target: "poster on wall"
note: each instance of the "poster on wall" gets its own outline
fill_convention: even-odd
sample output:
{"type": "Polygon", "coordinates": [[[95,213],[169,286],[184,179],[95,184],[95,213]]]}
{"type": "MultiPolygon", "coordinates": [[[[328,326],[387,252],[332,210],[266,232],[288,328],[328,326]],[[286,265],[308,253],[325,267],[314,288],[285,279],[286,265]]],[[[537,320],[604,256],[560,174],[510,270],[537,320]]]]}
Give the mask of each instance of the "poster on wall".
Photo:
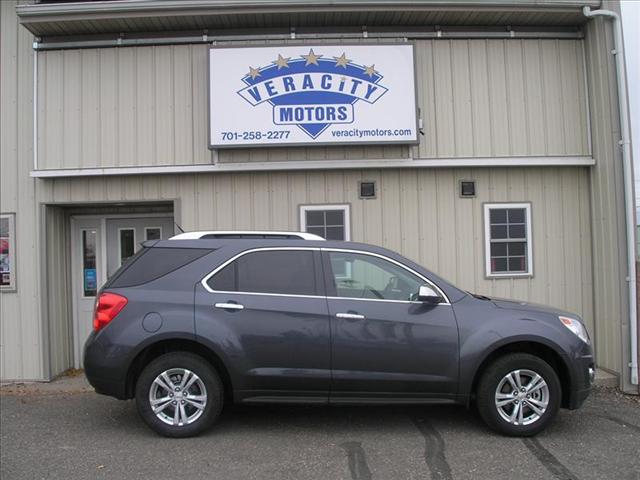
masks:
{"type": "Polygon", "coordinates": [[[13,289],[15,286],[15,278],[14,249],[15,247],[14,238],[15,224],[14,226],[15,217],[11,214],[2,214],[0,217],[0,288],[5,289],[13,289]]]}
{"type": "Polygon", "coordinates": [[[418,142],[418,136],[413,44],[407,43],[388,45],[331,45],[263,47],[211,47],[209,54],[209,108],[210,148],[297,145],[364,144],[409,144],[418,142]]]}

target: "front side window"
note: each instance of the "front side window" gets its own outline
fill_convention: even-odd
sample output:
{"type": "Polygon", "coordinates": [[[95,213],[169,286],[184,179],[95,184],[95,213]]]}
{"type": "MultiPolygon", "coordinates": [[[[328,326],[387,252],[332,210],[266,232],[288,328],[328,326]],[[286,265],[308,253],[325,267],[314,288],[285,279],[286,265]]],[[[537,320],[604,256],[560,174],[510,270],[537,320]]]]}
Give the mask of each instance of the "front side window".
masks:
{"type": "Polygon", "coordinates": [[[416,300],[420,285],[425,285],[425,281],[398,265],[379,257],[363,254],[348,252],[338,252],[330,251],[328,253],[336,296],[347,298],[409,301],[416,300]]]}
{"type": "Polygon", "coordinates": [[[349,205],[308,205],[300,207],[300,215],[301,231],[317,235],[327,240],[333,240],[346,241],[350,240],[349,209],[349,205]]]}
{"type": "Polygon", "coordinates": [[[5,290],[14,290],[16,285],[15,280],[16,275],[15,252],[15,218],[14,214],[2,214],[0,217],[0,289],[5,290]]]}
{"type": "Polygon", "coordinates": [[[275,250],[252,252],[241,256],[220,270],[207,281],[207,285],[214,291],[296,295],[317,295],[314,259],[314,252],[309,250],[275,250]]]}
{"type": "Polygon", "coordinates": [[[531,237],[531,217],[530,204],[486,204],[484,213],[485,225],[486,261],[486,273],[488,277],[528,276],[532,274],[531,237]]]}

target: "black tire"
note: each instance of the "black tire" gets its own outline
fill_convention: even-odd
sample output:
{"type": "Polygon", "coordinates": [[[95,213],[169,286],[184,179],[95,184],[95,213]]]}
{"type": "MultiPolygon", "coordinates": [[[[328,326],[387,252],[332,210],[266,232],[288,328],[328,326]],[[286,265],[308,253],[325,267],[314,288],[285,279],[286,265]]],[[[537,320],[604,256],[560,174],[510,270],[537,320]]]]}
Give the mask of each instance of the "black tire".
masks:
{"type": "MultiPolygon", "coordinates": [[[[223,407],[223,387],[218,374],[212,366],[200,356],[186,352],[170,352],[155,359],[144,368],[137,381],[135,395],[138,412],[147,425],[156,432],[167,437],[191,437],[199,434],[212,425],[218,419],[223,407]],[[201,414],[190,423],[175,425],[166,423],[154,413],[150,400],[150,392],[156,378],[163,373],[172,370],[186,369],[198,376],[201,383],[197,382],[190,387],[190,394],[194,395],[201,394],[201,385],[203,385],[206,393],[206,402],[201,414]]],[[[185,400],[178,400],[179,395],[175,393],[165,395],[176,398],[175,402],[182,402],[186,413],[193,412],[194,416],[199,411],[185,400]]],[[[177,408],[180,417],[179,403],[175,408],[171,402],[163,411],[163,415],[172,416],[177,408]]],[[[165,389],[157,390],[159,396],[164,394],[165,389]]],[[[179,375],[172,378],[179,379],[179,375]]]]}
{"type": "MultiPolygon", "coordinates": [[[[479,382],[476,394],[478,412],[486,424],[492,429],[508,436],[519,436],[524,437],[536,435],[550,424],[556,415],[561,403],[561,386],[557,375],[553,368],[543,360],[533,355],[522,353],[505,355],[494,361],[483,373],[479,382]],[[510,423],[507,419],[503,418],[496,403],[496,393],[502,379],[514,370],[527,370],[537,373],[546,382],[548,389],[548,403],[545,412],[531,423],[521,425],[510,423]]],[[[527,409],[522,412],[535,413],[529,406],[525,407],[527,400],[525,395],[519,402],[523,402],[519,407],[527,409]]],[[[510,390],[512,385],[505,383],[501,391],[510,390]]],[[[516,405],[510,404],[505,409],[511,409],[511,413],[516,405]]],[[[542,391],[535,395],[543,395],[542,391]]]]}

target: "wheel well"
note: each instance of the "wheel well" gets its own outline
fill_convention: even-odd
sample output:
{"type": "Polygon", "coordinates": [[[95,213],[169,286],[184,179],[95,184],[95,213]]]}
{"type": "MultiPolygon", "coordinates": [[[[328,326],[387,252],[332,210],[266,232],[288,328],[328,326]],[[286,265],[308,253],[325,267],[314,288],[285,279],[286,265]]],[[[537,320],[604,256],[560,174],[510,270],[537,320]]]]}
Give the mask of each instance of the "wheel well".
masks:
{"type": "Polygon", "coordinates": [[[476,372],[473,380],[471,392],[475,396],[478,383],[486,368],[497,359],[511,353],[527,353],[539,357],[550,365],[554,370],[558,376],[561,386],[561,406],[566,409],[570,403],[570,394],[571,390],[570,383],[570,376],[567,366],[558,353],[551,348],[543,344],[535,342],[516,342],[501,347],[492,352],[487,358],[485,358],[476,372]]]}
{"type": "Polygon", "coordinates": [[[126,394],[127,398],[133,398],[135,395],[135,387],[139,376],[143,369],[153,360],[158,357],[167,353],[180,351],[193,353],[200,356],[210,363],[219,375],[224,387],[225,401],[233,402],[233,392],[231,380],[228,372],[224,364],[216,354],[212,350],[197,342],[183,339],[172,339],[161,341],[151,345],[142,350],[131,363],[128,370],[126,380],[126,394]]]}

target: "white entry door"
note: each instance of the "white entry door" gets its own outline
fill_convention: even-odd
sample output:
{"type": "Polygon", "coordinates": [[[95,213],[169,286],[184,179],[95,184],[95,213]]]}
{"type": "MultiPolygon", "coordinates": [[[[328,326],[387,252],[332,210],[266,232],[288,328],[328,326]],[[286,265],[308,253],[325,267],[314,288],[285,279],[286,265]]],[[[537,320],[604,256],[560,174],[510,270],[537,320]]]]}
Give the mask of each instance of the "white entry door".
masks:
{"type": "Polygon", "coordinates": [[[104,261],[103,242],[104,231],[103,222],[100,218],[93,218],[71,217],[72,256],[72,292],[74,311],[73,333],[74,337],[74,368],[82,368],[82,348],[92,329],[92,320],[97,291],[106,280],[103,265],[104,261]]]}
{"type": "Polygon", "coordinates": [[[97,292],[106,281],[124,262],[141,248],[140,244],[147,240],[166,239],[174,235],[173,217],[159,216],[132,217],[118,216],[86,217],[76,216],[71,218],[72,253],[72,270],[74,317],[74,368],[82,368],[82,350],[85,342],[92,330],[93,311],[97,292]]]}
{"type": "Polygon", "coordinates": [[[173,221],[173,217],[150,217],[132,218],[108,218],[106,221],[106,229],[107,277],[109,278],[125,261],[136,253],[141,247],[141,243],[148,240],[166,239],[174,235],[173,221]]]}

